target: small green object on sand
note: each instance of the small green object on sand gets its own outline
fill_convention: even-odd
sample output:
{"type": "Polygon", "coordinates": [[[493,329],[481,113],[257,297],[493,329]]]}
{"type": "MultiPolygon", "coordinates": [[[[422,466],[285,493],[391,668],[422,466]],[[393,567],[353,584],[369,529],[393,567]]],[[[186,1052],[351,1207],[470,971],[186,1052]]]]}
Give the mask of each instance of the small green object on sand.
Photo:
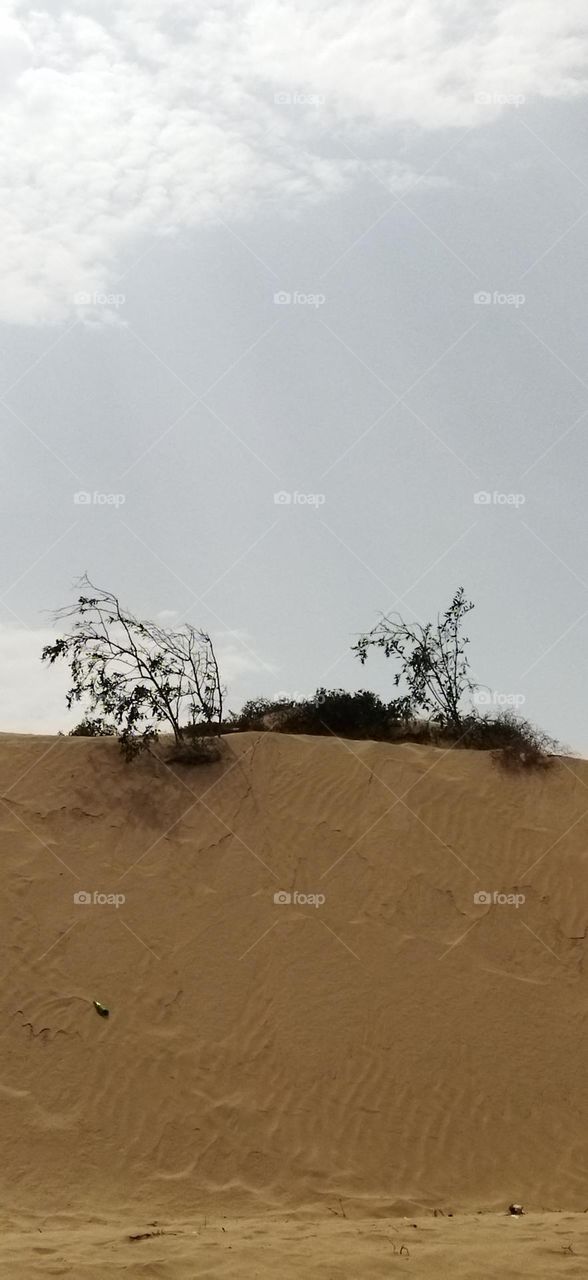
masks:
{"type": "Polygon", "coordinates": [[[109,1017],[109,1010],[98,1001],[94,999],[93,1003],[96,1010],[101,1017],[109,1017]]]}

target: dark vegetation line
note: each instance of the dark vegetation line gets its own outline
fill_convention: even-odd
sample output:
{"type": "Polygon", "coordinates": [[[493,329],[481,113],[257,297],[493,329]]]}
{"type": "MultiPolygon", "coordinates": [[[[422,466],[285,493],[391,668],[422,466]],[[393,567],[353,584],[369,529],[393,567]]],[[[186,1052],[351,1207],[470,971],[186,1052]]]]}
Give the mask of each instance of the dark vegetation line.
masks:
{"type": "Polygon", "coordinates": [[[71,736],[116,736],[127,761],[145,750],[152,751],[161,733],[173,735],[173,746],[165,758],[172,764],[210,764],[221,757],[220,734],[250,730],[345,737],[393,742],[421,742],[491,751],[498,762],[511,769],[545,768],[553,763],[558,744],[547,734],[509,710],[493,716],[480,714],[471,700],[481,686],[471,679],[464,620],[474,606],[459,587],[446,611],[429,624],[407,623],[398,615],[383,616],[372,630],[361,636],[352,649],[363,666],[374,649],[381,649],[394,662],[393,685],[398,694],[387,703],[369,690],[318,689],[311,699],[249,700],[238,714],[225,712],[226,692],[210,635],[187,624],[175,631],[135,618],[112,592],[96,587],[85,575],[80,582],[81,593],[74,604],[58,611],[56,621],[69,623],[64,634],[43,649],[42,660],[51,664],[64,659],[70,667],[71,685],[66,698],[68,710],[78,703],[87,709],[82,720],[71,732],[71,736]]]}

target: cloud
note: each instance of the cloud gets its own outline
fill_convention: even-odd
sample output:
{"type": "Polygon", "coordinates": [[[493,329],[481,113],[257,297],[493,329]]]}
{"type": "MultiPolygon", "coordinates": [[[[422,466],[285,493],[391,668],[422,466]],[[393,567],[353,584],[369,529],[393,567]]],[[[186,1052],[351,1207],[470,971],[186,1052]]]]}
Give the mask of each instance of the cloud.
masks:
{"type": "Polygon", "coordinates": [[[275,665],[255,651],[255,640],[243,629],[221,632],[213,638],[223,682],[228,685],[230,693],[236,696],[243,678],[253,673],[259,673],[266,681],[269,675],[275,675],[275,665]]]}
{"type": "MultiPolygon", "coordinates": [[[[388,129],[409,123],[427,130],[487,123],[518,98],[571,96],[586,92],[581,70],[588,48],[582,0],[555,7],[551,0],[481,0],[467,11],[461,0],[340,0],[316,6],[302,0],[218,0],[197,7],[185,0],[80,0],[77,12],[55,0],[52,11],[19,2],[0,21],[0,70],[3,74],[2,211],[0,221],[5,266],[0,284],[0,320],[32,324],[60,322],[76,312],[75,294],[109,292],[130,249],[145,235],[171,234],[216,218],[243,219],[260,205],[296,208],[340,190],[362,171],[351,147],[348,160],[324,159],[319,138],[325,130],[353,140],[364,129],[388,129]]],[[[400,162],[386,165],[387,186],[406,187],[408,168],[400,162]]]]}
{"type": "Polygon", "coordinates": [[[0,14],[0,101],[13,87],[19,76],[26,68],[32,64],[33,54],[33,47],[22,26],[6,14],[0,14]]]}
{"type": "Polygon", "coordinates": [[[59,730],[68,731],[80,718],[80,714],[66,711],[65,697],[68,686],[68,671],[64,666],[48,668],[40,661],[42,648],[56,639],[52,629],[33,628],[0,625],[0,700],[2,707],[2,732],[44,733],[53,734],[59,730]]]}

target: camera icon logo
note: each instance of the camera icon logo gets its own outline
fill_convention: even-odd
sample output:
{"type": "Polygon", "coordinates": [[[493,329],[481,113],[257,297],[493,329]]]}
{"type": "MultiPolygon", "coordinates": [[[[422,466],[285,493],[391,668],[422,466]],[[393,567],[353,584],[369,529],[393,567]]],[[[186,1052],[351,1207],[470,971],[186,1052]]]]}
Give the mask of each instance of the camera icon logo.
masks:
{"type": "Polygon", "coordinates": [[[73,502],[77,505],[87,505],[91,503],[92,499],[90,492],[86,491],[79,491],[74,494],[73,502]]]}
{"type": "Polygon", "coordinates": [[[290,304],[292,300],[292,296],[290,292],[284,291],[277,291],[273,296],[273,300],[275,304],[281,305],[285,305],[290,304]]]}
{"type": "Polygon", "coordinates": [[[486,491],[480,491],[474,494],[474,504],[479,505],[487,505],[491,503],[491,494],[486,491]]]}
{"type": "Polygon", "coordinates": [[[292,495],[286,491],[280,491],[274,494],[273,499],[275,504],[282,505],[290,504],[292,501],[292,495]]]}
{"type": "Polygon", "coordinates": [[[79,905],[86,905],[91,904],[92,900],[92,896],[89,892],[85,891],[77,891],[73,896],[74,904],[79,905]]]}
{"type": "Polygon", "coordinates": [[[292,900],[292,896],[290,892],[284,891],[279,891],[273,894],[273,898],[274,904],[279,905],[284,905],[291,904],[292,900]]]}
{"type": "Polygon", "coordinates": [[[487,291],[479,291],[474,294],[473,299],[475,304],[486,305],[490,305],[492,302],[492,294],[487,291]]]}
{"type": "Polygon", "coordinates": [[[474,903],[478,905],[490,905],[492,902],[492,894],[487,891],[477,891],[473,896],[474,903]]]}

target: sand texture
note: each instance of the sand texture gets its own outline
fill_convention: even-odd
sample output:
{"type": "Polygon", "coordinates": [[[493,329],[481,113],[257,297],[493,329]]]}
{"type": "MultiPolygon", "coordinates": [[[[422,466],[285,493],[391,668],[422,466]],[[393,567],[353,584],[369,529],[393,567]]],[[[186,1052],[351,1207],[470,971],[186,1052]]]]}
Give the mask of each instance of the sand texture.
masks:
{"type": "Polygon", "coordinates": [[[588,1006],[588,762],[565,759],[546,775],[504,775],[485,753],[269,734],[228,735],[221,763],[195,770],[144,759],[125,766],[113,741],[0,735],[1,957],[0,1121],[4,1275],[273,1276],[588,1275],[588,1006]],[[79,893],[125,896],[124,902],[74,902],[79,893]],[[517,1222],[502,1215],[512,1199],[530,1211],[517,1222]],[[128,1233],[159,1230],[167,1234],[129,1243],[128,1233]],[[520,900],[475,903],[479,891],[520,900]],[[273,902],[276,893],[299,895],[298,901],[273,902]]]}

